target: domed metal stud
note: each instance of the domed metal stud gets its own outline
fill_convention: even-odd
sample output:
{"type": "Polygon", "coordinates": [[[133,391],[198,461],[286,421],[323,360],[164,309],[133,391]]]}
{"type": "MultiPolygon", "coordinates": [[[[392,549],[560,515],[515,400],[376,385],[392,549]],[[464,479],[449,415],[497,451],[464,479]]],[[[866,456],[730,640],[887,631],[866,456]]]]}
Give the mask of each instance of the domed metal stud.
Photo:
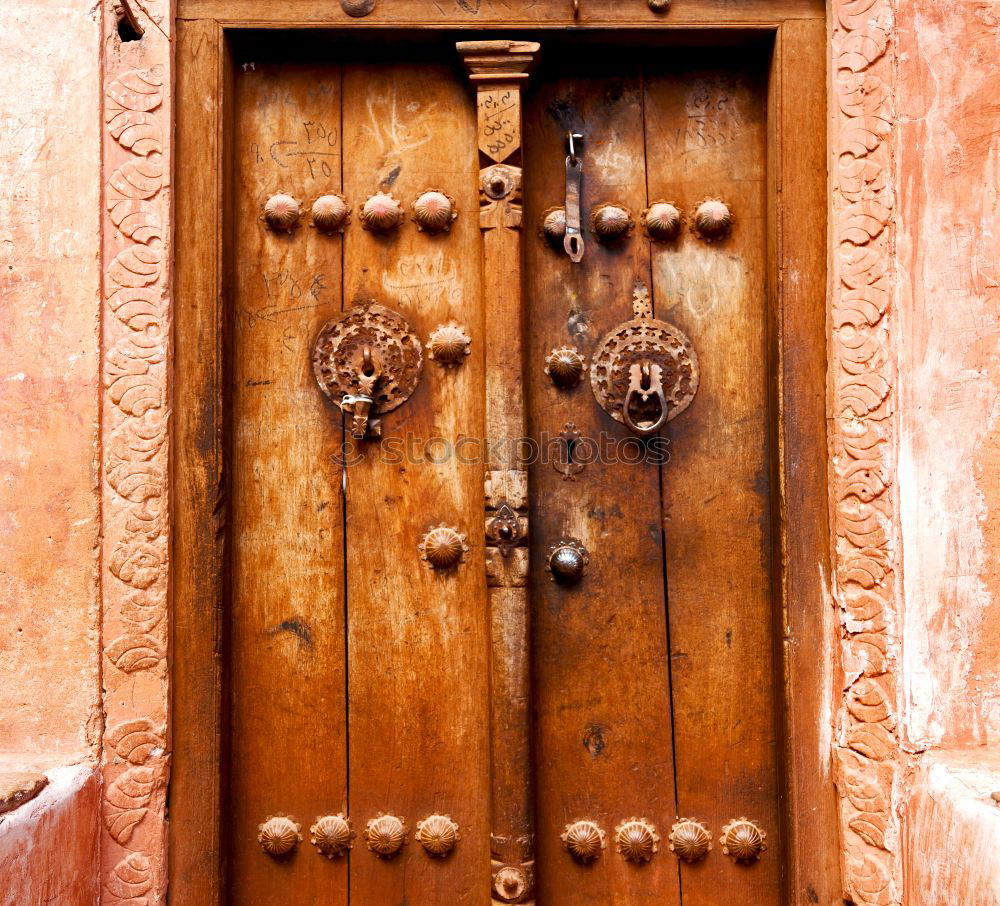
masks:
{"type": "Polygon", "coordinates": [[[564,207],[553,207],[543,213],[540,226],[540,233],[549,245],[555,250],[562,251],[566,229],[566,215],[564,207]]]}
{"type": "Polygon", "coordinates": [[[387,233],[396,229],[403,223],[404,213],[400,202],[388,193],[378,192],[366,200],[359,216],[364,229],[377,233],[387,233]]]}
{"type": "Polygon", "coordinates": [[[434,190],[427,190],[419,196],[412,204],[413,216],[419,230],[425,231],[432,234],[436,234],[449,231],[453,222],[458,216],[454,199],[445,193],[434,190]]]}
{"type": "Polygon", "coordinates": [[[578,583],[583,576],[590,559],[586,549],[578,539],[569,538],[560,540],[550,548],[547,564],[547,569],[552,580],[564,585],[572,585],[578,583]]]}
{"type": "Polygon", "coordinates": [[[267,854],[277,857],[286,855],[292,851],[302,839],[300,831],[300,825],[287,816],[272,816],[259,826],[259,831],[257,839],[262,848],[267,854]]]}
{"type": "Polygon", "coordinates": [[[668,12],[671,6],[672,0],[648,0],[649,8],[655,12],[668,12]]]}
{"type": "Polygon", "coordinates": [[[364,17],[371,13],[375,7],[375,0],[341,0],[341,7],[346,14],[352,17],[364,17]]]}
{"type": "Polygon", "coordinates": [[[738,862],[750,863],[757,860],[766,849],[765,839],[767,835],[755,823],[744,817],[733,820],[722,828],[722,835],[719,839],[723,853],[729,856],[738,862]]]}
{"type": "Polygon", "coordinates": [[[733,221],[733,216],[727,204],[720,200],[709,198],[700,203],[693,214],[693,224],[696,234],[705,241],[715,241],[724,238],[730,233],[733,221]]]}
{"type": "Polygon", "coordinates": [[[638,863],[650,861],[657,851],[660,838],[654,826],[644,818],[636,818],[632,817],[615,828],[616,851],[620,853],[626,861],[638,863]]]}
{"type": "Polygon", "coordinates": [[[363,833],[368,849],[380,858],[389,858],[399,852],[405,842],[407,829],[404,821],[401,817],[379,813],[376,817],[368,821],[363,833]]]}
{"type": "Polygon", "coordinates": [[[352,841],[355,835],[347,818],[342,814],[318,817],[315,824],[310,828],[311,838],[310,842],[315,846],[321,854],[331,859],[342,855],[352,848],[352,841]]]}
{"type": "Polygon", "coordinates": [[[419,546],[421,557],[433,569],[442,571],[452,569],[462,562],[464,555],[469,549],[466,543],[466,536],[455,529],[445,525],[432,528],[425,536],[419,546]]]}
{"type": "Polygon", "coordinates": [[[660,242],[667,242],[675,240],[680,233],[683,220],[680,210],[671,202],[660,201],[653,204],[643,212],[642,221],[644,231],[650,239],[660,242]]]}
{"type": "Polygon", "coordinates": [[[599,858],[606,845],[606,834],[593,820],[580,820],[566,826],[566,830],[561,836],[565,849],[578,861],[586,864],[599,858]]]}
{"type": "Polygon", "coordinates": [[[326,233],[342,232],[349,220],[350,210],[344,196],[336,194],[326,194],[318,197],[313,203],[311,211],[312,223],[319,231],[326,233]]]}
{"type": "Polygon", "coordinates": [[[270,196],[264,206],[264,220],[270,229],[277,232],[292,232],[299,222],[300,214],[300,206],[298,201],[290,195],[281,193],[270,196]]]}
{"type": "Polygon", "coordinates": [[[430,855],[437,857],[445,857],[453,850],[460,837],[458,824],[447,815],[433,815],[417,823],[415,838],[430,855]]]}
{"type": "Polygon", "coordinates": [[[682,819],[673,825],[669,837],[669,848],[677,857],[686,862],[695,862],[704,858],[712,848],[711,833],[705,825],[693,819],[682,819]]]}
{"type": "Polygon", "coordinates": [[[568,390],[577,386],[580,382],[584,373],[584,360],[581,354],[573,347],[564,346],[554,349],[546,358],[544,371],[558,388],[568,390]]]}
{"type": "Polygon", "coordinates": [[[606,244],[612,244],[623,240],[631,233],[635,226],[633,218],[628,209],[621,205],[610,203],[604,203],[594,209],[591,215],[591,229],[599,241],[606,244]]]}
{"type": "Polygon", "coordinates": [[[430,336],[427,346],[429,358],[446,367],[452,367],[461,364],[471,351],[471,339],[462,327],[452,322],[446,325],[438,326],[430,336]]]}

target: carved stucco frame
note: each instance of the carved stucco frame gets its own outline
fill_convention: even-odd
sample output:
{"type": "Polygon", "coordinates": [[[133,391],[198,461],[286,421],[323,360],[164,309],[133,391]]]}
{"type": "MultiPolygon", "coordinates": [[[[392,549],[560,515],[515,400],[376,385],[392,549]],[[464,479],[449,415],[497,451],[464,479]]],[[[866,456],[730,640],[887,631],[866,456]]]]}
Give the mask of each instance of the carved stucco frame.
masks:
{"type": "MultiPolygon", "coordinates": [[[[172,96],[174,7],[171,0],[150,0],[133,4],[146,33],[140,41],[122,42],[118,34],[117,0],[105,0],[103,7],[103,169],[104,177],[102,343],[104,391],[102,403],[103,504],[101,661],[103,695],[101,885],[103,903],[142,906],[166,901],[166,789],[170,759],[166,731],[169,691],[167,606],[170,578],[168,458],[170,405],[172,96]]],[[[896,727],[898,632],[894,384],[892,236],[893,189],[891,0],[834,0],[830,13],[830,200],[828,326],[829,359],[828,386],[829,484],[834,569],[828,585],[840,619],[834,644],[839,645],[842,698],[833,708],[832,764],[840,799],[844,896],[874,906],[901,902],[899,835],[896,811],[902,768],[896,727]]]]}

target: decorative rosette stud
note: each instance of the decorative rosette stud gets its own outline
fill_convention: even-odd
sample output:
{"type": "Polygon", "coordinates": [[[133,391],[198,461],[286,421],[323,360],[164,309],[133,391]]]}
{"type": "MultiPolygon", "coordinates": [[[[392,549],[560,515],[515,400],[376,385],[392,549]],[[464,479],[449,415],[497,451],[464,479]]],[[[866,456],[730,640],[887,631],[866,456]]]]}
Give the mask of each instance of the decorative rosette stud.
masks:
{"type": "Polygon", "coordinates": [[[403,818],[396,816],[379,813],[376,817],[369,820],[363,833],[368,849],[380,858],[389,858],[399,852],[405,842],[407,829],[403,818]]]}
{"type": "Polygon", "coordinates": [[[430,855],[437,857],[445,857],[453,850],[460,837],[458,824],[448,816],[435,814],[417,823],[415,838],[430,855]]]}
{"type": "Polygon", "coordinates": [[[584,374],[584,358],[574,347],[564,346],[555,349],[546,357],[544,371],[558,388],[568,390],[578,386],[584,374]]]}
{"type": "Polygon", "coordinates": [[[561,206],[548,209],[543,213],[540,226],[540,234],[552,248],[562,252],[566,230],[566,216],[565,209],[561,206]]]}
{"type": "Polygon", "coordinates": [[[312,223],[319,231],[326,233],[342,232],[349,221],[350,211],[344,196],[337,194],[326,194],[318,197],[313,203],[311,211],[312,223]]]}
{"type": "Polygon", "coordinates": [[[566,826],[566,831],[560,836],[565,848],[577,861],[588,863],[597,859],[606,847],[606,834],[593,820],[580,820],[566,826]]]}
{"type": "Polygon", "coordinates": [[[431,335],[427,344],[428,357],[446,367],[452,367],[461,364],[471,351],[471,339],[462,327],[453,322],[448,324],[437,327],[431,335]]]}
{"type": "Polygon", "coordinates": [[[704,858],[712,848],[711,834],[706,826],[700,822],[693,819],[682,819],[673,825],[669,837],[669,848],[677,857],[686,862],[695,862],[704,858]]]}
{"type": "Polygon", "coordinates": [[[417,197],[412,205],[413,217],[418,229],[432,234],[436,234],[449,231],[458,214],[454,199],[449,195],[443,192],[435,190],[427,190],[417,197]]]}
{"type": "Polygon", "coordinates": [[[311,838],[310,842],[315,846],[321,854],[331,859],[342,855],[352,848],[352,841],[355,836],[348,819],[341,814],[318,817],[315,824],[310,828],[311,838]]]}
{"type": "Polygon", "coordinates": [[[766,848],[766,833],[746,817],[733,820],[722,828],[722,835],[719,839],[723,852],[738,862],[748,863],[758,860],[766,848]]]}
{"type": "Polygon", "coordinates": [[[658,845],[660,838],[655,827],[644,818],[638,818],[632,817],[616,827],[615,832],[616,851],[620,853],[626,861],[637,863],[648,862],[658,850],[658,845]]]}
{"type": "Polygon", "coordinates": [[[654,203],[643,212],[642,219],[643,230],[650,239],[660,242],[667,242],[675,240],[679,236],[683,222],[683,218],[679,209],[672,202],[660,201],[654,203]]]}
{"type": "Polygon", "coordinates": [[[612,203],[604,203],[595,208],[591,215],[591,229],[599,241],[606,244],[612,244],[623,240],[633,231],[635,224],[631,213],[626,207],[612,203]]]}
{"type": "Polygon", "coordinates": [[[263,216],[268,227],[275,232],[292,232],[298,224],[300,216],[300,203],[289,194],[279,193],[269,197],[265,203],[263,216]]]}
{"type": "Polygon", "coordinates": [[[262,848],[267,854],[277,857],[286,855],[292,851],[302,839],[300,824],[286,816],[272,816],[259,826],[258,841],[262,848]]]}
{"type": "Polygon", "coordinates": [[[572,538],[565,538],[550,547],[547,565],[547,569],[552,580],[564,585],[572,585],[578,583],[583,576],[590,559],[587,550],[579,540],[572,538]]]}
{"type": "Polygon", "coordinates": [[[699,237],[708,242],[720,240],[729,235],[733,221],[731,210],[727,204],[719,199],[707,198],[699,204],[693,215],[694,230],[699,237]]]}
{"type": "Polygon", "coordinates": [[[424,537],[419,546],[421,557],[433,569],[443,571],[452,569],[459,565],[469,549],[466,536],[460,533],[454,528],[443,524],[431,529],[424,537]]]}
{"type": "Polygon", "coordinates": [[[359,215],[363,228],[371,232],[383,234],[396,230],[402,224],[404,217],[403,209],[399,201],[389,193],[378,192],[366,200],[359,215]]]}

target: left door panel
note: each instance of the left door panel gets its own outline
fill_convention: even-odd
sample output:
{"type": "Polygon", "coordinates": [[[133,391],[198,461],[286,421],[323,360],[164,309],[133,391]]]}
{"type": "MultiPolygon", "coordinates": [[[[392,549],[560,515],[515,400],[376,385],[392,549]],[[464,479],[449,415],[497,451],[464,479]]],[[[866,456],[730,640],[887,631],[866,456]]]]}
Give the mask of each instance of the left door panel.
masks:
{"type": "Polygon", "coordinates": [[[326,234],[309,227],[308,206],[315,197],[341,190],[341,70],[337,67],[247,65],[239,69],[235,83],[233,239],[235,249],[231,309],[228,467],[230,498],[229,552],[228,791],[228,902],[248,906],[283,903],[334,906],[347,903],[349,859],[322,859],[307,842],[315,817],[348,811],[343,495],[337,455],[341,445],[341,416],[320,394],[311,368],[311,344],[324,323],[342,311],[342,234],[326,234]],[[265,857],[257,838],[259,825],[272,816],[289,816],[301,826],[303,842],[284,858],[265,857]],[[289,193],[303,208],[303,218],[288,232],[269,229],[261,217],[267,199],[278,193],[289,193]]]}

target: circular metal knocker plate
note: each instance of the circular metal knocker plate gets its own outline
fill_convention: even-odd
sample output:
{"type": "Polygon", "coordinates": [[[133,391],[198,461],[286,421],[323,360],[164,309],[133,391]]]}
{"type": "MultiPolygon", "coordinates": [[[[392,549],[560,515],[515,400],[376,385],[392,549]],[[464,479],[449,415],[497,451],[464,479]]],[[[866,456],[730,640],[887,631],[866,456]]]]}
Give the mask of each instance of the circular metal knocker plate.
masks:
{"type": "Polygon", "coordinates": [[[648,289],[637,284],[633,305],[636,317],[616,327],[603,338],[593,353],[590,372],[592,389],[598,402],[612,417],[640,434],[651,434],[685,410],[695,398],[699,382],[698,359],[690,339],[674,325],[651,318],[648,289]]]}
{"type": "Polygon", "coordinates": [[[385,413],[395,409],[409,398],[419,383],[423,362],[422,344],[403,317],[396,312],[371,302],[366,302],[328,322],[319,333],[313,350],[313,363],[316,379],[323,392],[338,405],[342,404],[345,396],[350,397],[362,392],[361,382],[366,368],[365,355],[367,349],[372,364],[379,374],[372,396],[372,413],[385,413]]]}

